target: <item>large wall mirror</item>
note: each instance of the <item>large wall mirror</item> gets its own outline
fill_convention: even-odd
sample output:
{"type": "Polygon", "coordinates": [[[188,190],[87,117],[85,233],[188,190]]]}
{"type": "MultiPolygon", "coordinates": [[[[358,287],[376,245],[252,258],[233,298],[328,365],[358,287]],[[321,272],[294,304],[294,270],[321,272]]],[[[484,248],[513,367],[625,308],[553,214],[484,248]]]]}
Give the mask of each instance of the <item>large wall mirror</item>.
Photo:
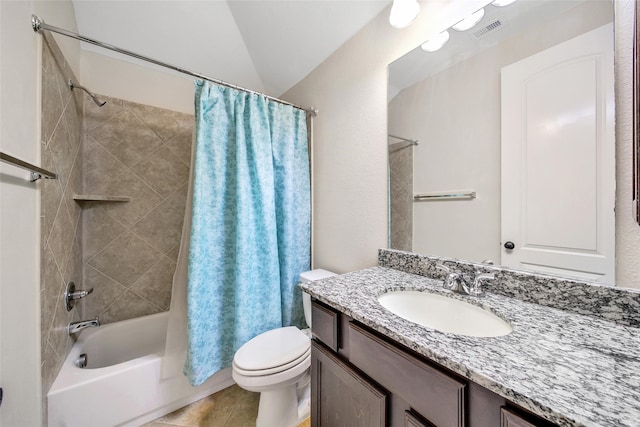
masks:
{"type": "Polygon", "coordinates": [[[598,281],[609,285],[615,282],[615,222],[614,43],[612,1],[519,0],[502,7],[489,3],[472,21],[480,21],[463,32],[450,27],[447,42],[437,50],[433,39],[389,65],[388,125],[389,135],[389,244],[391,248],[481,262],[487,260],[502,265],[598,281]]]}

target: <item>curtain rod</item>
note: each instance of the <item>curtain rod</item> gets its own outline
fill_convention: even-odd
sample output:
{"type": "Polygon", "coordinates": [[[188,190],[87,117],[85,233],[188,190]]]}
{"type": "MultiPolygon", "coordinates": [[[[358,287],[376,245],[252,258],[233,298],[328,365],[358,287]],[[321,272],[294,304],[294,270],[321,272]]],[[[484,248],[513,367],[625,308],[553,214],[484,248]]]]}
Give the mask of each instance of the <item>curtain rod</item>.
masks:
{"type": "Polygon", "coordinates": [[[60,34],[69,37],[132,57],[183,73],[200,79],[209,81],[219,85],[261,96],[273,101],[300,109],[307,112],[312,116],[317,116],[318,110],[314,108],[305,108],[281,99],[248,89],[217,79],[179,67],[165,63],[155,59],[151,58],[105,43],[92,39],[70,31],[46,24],[44,20],[33,14],[31,18],[32,27],[35,32],[39,33],[44,30],[60,34]]]}

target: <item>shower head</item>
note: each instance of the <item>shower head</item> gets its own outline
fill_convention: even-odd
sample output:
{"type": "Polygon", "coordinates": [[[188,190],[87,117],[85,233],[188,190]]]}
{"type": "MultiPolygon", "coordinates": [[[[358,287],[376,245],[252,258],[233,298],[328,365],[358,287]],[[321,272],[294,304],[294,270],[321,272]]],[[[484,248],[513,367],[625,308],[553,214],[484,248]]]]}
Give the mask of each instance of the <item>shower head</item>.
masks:
{"type": "Polygon", "coordinates": [[[90,96],[94,103],[100,107],[104,106],[107,102],[105,101],[100,101],[96,96],[96,95],[91,92],[84,87],[80,85],[76,84],[70,79],[69,78],[68,84],[71,90],[75,88],[79,88],[85,92],[90,96]]]}

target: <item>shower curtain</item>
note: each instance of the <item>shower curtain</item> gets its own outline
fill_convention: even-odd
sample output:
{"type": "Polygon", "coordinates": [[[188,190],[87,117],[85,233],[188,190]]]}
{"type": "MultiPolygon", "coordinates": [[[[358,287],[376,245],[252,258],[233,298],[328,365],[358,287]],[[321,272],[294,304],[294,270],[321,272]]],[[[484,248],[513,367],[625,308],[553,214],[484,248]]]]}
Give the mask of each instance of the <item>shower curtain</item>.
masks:
{"type": "MultiPolygon", "coordinates": [[[[184,357],[184,332],[188,337],[184,371],[193,386],[197,386],[218,371],[230,365],[236,350],[249,339],[267,330],[287,325],[304,326],[301,291],[297,288],[298,275],[310,267],[310,185],[306,119],[305,111],[268,100],[261,96],[218,86],[212,83],[197,81],[196,86],[196,133],[190,187],[190,218],[186,218],[172,298],[166,357],[184,357]],[[186,270],[187,286],[183,277],[186,270]]],[[[171,376],[171,364],[165,364],[164,377],[171,376]]]]}

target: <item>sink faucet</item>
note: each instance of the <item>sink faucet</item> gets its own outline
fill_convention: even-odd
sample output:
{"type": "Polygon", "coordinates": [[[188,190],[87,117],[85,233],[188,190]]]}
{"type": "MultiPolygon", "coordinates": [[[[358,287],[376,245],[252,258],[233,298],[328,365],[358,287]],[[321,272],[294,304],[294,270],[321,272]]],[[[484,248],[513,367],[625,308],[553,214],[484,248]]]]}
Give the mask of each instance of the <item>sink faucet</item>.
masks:
{"type": "Polygon", "coordinates": [[[437,264],[436,268],[445,272],[446,276],[443,284],[443,288],[456,292],[469,294],[469,288],[466,283],[461,273],[452,272],[451,269],[443,264],[437,264]]]}
{"type": "Polygon", "coordinates": [[[475,275],[473,283],[469,286],[461,273],[452,272],[451,269],[443,264],[437,264],[435,267],[447,273],[443,284],[443,288],[456,292],[466,294],[477,297],[482,296],[483,293],[482,288],[482,283],[488,280],[494,279],[494,275],[491,273],[479,273],[475,275]]]}
{"type": "Polygon", "coordinates": [[[97,316],[95,319],[69,323],[68,328],[68,334],[71,335],[77,333],[83,329],[90,327],[96,327],[100,326],[99,318],[97,316]]]}

